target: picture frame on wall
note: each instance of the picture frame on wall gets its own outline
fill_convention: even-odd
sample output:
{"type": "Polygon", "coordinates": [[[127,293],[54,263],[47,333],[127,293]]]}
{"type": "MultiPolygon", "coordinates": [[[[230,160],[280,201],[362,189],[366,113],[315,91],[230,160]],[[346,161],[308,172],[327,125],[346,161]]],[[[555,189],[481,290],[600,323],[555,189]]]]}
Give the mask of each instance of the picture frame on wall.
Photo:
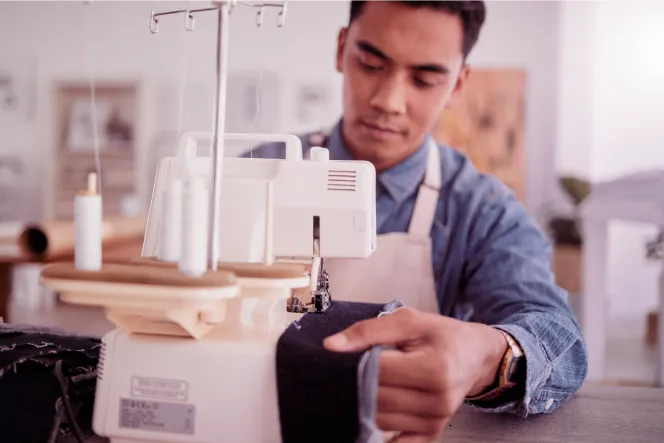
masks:
{"type": "Polygon", "coordinates": [[[526,92],[526,71],[521,69],[476,68],[471,71],[455,106],[443,111],[432,132],[433,136],[440,142],[458,150],[466,155],[480,172],[492,174],[512,189],[518,199],[524,201],[526,190],[525,114],[526,92]]]}
{"type": "Polygon", "coordinates": [[[101,166],[101,185],[104,198],[103,209],[105,215],[119,215],[122,211],[122,202],[137,192],[136,169],[136,133],[138,125],[138,82],[107,82],[97,83],[95,87],[95,101],[91,100],[90,87],[88,81],[59,83],[54,86],[57,137],[56,152],[53,164],[54,170],[54,218],[69,218],[73,216],[73,200],[76,193],[87,186],[87,175],[96,171],[96,151],[98,147],[101,166]]]}

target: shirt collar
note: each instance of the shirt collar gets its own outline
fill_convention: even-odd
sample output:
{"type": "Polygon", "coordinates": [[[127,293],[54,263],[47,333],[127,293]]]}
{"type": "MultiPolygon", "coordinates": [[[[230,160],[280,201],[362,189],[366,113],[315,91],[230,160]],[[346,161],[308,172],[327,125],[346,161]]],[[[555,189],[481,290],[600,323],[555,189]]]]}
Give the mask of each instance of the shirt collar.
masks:
{"type": "MultiPolygon", "coordinates": [[[[400,163],[378,174],[377,179],[386,190],[391,197],[397,202],[403,201],[415,192],[423,180],[427,167],[428,154],[427,145],[431,136],[428,133],[424,141],[413,154],[400,163]]],[[[354,160],[353,156],[348,151],[343,141],[341,134],[341,127],[342,121],[340,120],[335,126],[330,134],[327,145],[331,160],[341,160],[345,161],[354,160]]]]}

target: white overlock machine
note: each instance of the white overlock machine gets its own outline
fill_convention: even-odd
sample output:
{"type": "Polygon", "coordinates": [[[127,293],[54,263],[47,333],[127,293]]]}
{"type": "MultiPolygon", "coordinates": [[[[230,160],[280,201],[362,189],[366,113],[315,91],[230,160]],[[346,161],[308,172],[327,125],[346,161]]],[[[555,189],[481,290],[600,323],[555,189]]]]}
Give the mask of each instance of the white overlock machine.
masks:
{"type": "MultiPolygon", "coordinates": [[[[101,204],[94,177],[75,202],[76,262],[47,265],[42,272],[42,285],[60,293],[63,302],[102,307],[117,328],[104,336],[99,363],[93,422],[94,432],[117,443],[180,442],[202,443],[225,442],[260,443],[281,441],[275,367],[276,342],[290,324],[306,313],[325,315],[332,293],[325,267],[325,259],[362,259],[370,257],[376,248],[375,169],[369,162],[329,160],[327,149],[313,148],[305,161],[299,138],[284,134],[226,134],[224,130],[229,16],[237,1],[216,2],[209,8],[152,13],[149,29],[156,34],[160,16],[184,13],[187,29],[193,29],[193,14],[208,11],[218,14],[218,86],[215,133],[184,133],[175,156],[161,159],[156,175],[141,257],[126,265],[101,264],[101,204]],[[225,142],[285,142],[285,159],[224,158],[225,142]],[[195,151],[200,140],[212,140],[211,153],[200,156],[195,151]]],[[[277,6],[281,26],[285,17],[285,3],[258,4],[260,21],[264,7],[277,6]]]]}

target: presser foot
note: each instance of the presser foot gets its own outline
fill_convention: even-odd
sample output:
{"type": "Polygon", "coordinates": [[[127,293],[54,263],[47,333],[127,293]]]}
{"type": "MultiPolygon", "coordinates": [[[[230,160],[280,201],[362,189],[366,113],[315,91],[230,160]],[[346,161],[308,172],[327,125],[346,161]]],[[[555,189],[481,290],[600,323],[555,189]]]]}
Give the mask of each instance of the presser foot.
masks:
{"type": "Polygon", "coordinates": [[[307,304],[299,298],[295,293],[288,299],[287,306],[287,311],[294,313],[318,313],[325,312],[329,307],[331,303],[331,297],[328,274],[325,270],[322,270],[319,276],[317,290],[309,293],[311,296],[309,301],[307,304]]]}

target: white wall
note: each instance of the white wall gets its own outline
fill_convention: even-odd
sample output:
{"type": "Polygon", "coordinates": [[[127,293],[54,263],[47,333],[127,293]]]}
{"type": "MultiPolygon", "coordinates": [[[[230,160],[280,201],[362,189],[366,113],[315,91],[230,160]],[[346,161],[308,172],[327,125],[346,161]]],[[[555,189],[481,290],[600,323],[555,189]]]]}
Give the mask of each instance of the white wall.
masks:
{"type": "MultiPolygon", "coordinates": [[[[148,28],[150,9],[162,10],[185,6],[188,2],[92,2],[89,6],[78,2],[0,2],[0,59],[12,61],[27,57],[38,61],[36,120],[26,124],[0,123],[3,150],[22,150],[30,159],[31,171],[23,192],[36,196],[43,192],[43,200],[49,201],[49,187],[42,177],[47,177],[50,150],[53,146],[51,86],[54,81],[73,78],[87,80],[89,61],[97,79],[140,79],[143,87],[139,141],[141,151],[140,168],[147,168],[149,150],[154,149],[155,140],[174,136],[165,132],[178,128],[177,86],[181,83],[186,53],[188,60],[185,108],[193,129],[212,130],[211,102],[214,91],[214,45],[215,23],[213,15],[198,15],[196,32],[185,33],[181,16],[162,19],[159,35],[150,35],[148,28]],[[94,55],[88,60],[86,49],[94,55]]],[[[254,24],[254,11],[241,7],[234,12],[231,34],[230,70],[252,74],[265,69],[263,91],[274,73],[280,90],[265,100],[279,109],[257,123],[259,130],[297,132],[332,123],[341,111],[340,91],[341,78],[334,70],[334,53],[337,30],[347,21],[348,7],[345,1],[290,2],[286,28],[278,29],[274,26],[275,12],[268,11],[264,28],[257,29],[254,24]],[[295,89],[303,81],[327,84],[332,92],[332,99],[327,113],[311,124],[298,122],[295,113],[295,89]]],[[[470,59],[476,66],[525,67],[528,73],[526,146],[528,167],[527,206],[534,212],[555,195],[554,158],[556,118],[557,2],[504,2],[488,2],[488,20],[479,43],[470,59]]],[[[17,216],[31,218],[43,215],[38,204],[34,204],[17,216]]],[[[145,179],[140,192],[145,200],[149,194],[150,180],[145,179]]],[[[190,129],[185,118],[182,129],[190,129]]]]}
{"type": "Polygon", "coordinates": [[[591,149],[593,133],[593,118],[594,112],[593,89],[595,68],[596,12],[598,2],[584,2],[566,1],[560,2],[559,39],[558,51],[559,63],[556,71],[560,82],[558,90],[558,109],[557,116],[558,128],[556,150],[556,168],[559,173],[579,176],[586,178],[591,174],[591,149]]]}
{"type": "MultiPolygon", "coordinates": [[[[664,2],[619,1],[605,2],[564,2],[561,6],[561,77],[557,169],[562,173],[576,173],[595,181],[608,180],[636,171],[654,168],[664,168],[664,135],[660,116],[664,94],[664,2]]],[[[657,303],[657,275],[660,265],[644,260],[644,243],[656,232],[656,228],[619,222],[611,226],[609,245],[609,288],[611,299],[611,314],[615,319],[634,318],[643,319],[644,311],[657,303]]]]}

